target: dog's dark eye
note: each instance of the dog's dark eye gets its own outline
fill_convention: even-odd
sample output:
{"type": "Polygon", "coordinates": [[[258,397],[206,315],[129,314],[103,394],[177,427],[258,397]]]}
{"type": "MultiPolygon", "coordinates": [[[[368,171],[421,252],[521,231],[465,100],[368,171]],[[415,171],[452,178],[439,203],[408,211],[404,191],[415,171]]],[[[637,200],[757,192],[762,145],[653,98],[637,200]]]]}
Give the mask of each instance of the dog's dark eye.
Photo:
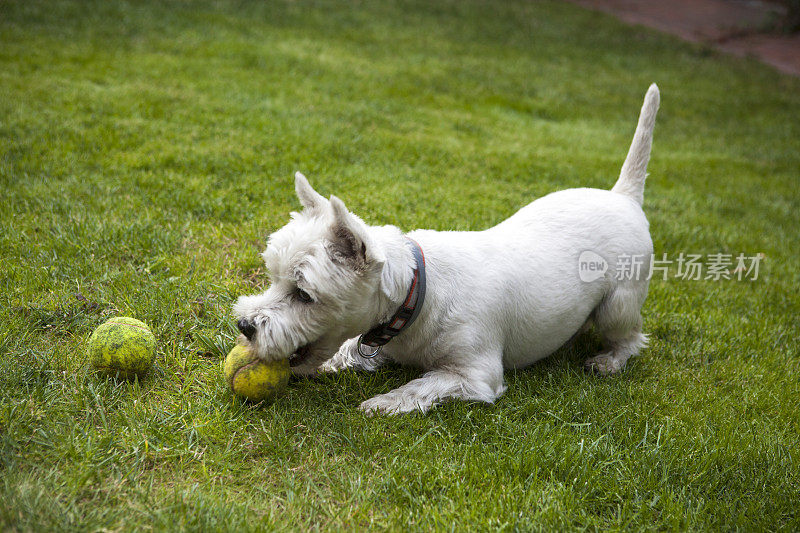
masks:
{"type": "Polygon", "coordinates": [[[312,302],[312,298],[308,293],[303,290],[298,288],[296,291],[296,294],[297,298],[306,303],[312,302]]]}

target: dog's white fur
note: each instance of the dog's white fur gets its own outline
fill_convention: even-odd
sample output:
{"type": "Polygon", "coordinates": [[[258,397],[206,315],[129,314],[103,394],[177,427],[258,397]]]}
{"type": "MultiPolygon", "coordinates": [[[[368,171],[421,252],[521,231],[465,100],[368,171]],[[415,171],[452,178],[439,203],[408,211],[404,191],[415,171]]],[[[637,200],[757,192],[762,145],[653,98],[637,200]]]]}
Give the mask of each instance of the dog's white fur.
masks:
{"type": "Polygon", "coordinates": [[[584,188],[560,191],[538,199],[495,227],[478,232],[413,231],[408,235],[419,243],[426,257],[427,293],[421,313],[414,324],[386,345],[378,358],[368,360],[357,355],[357,336],[391,317],[407,294],[415,262],[406,237],[394,226],[368,226],[333,195],[329,201],[314,191],[300,172],[296,176],[296,191],[305,209],[270,237],[264,256],[273,283],[262,295],[240,297],[234,312],[257,327],[249,343],[257,355],[265,359],[289,358],[302,346],[308,345],[309,358],[293,371],[301,375],[350,368],[374,369],[387,360],[423,367],[424,375],[390,392],[364,401],[360,407],[367,412],[401,413],[417,410],[424,412],[447,397],[492,402],[504,392],[503,368],[521,368],[550,355],[592,322],[604,340],[607,350],[586,361],[586,366],[604,375],[618,372],[646,343],[640,312],[646,297],[652,244],[647,221],[641,206],[655,118],[659,103],[659,90],[653,83],[646,95],[635,134],[617,183],[611,191],[584,188]],[[605,276],[590,282],[581,281],[578,274],[579,255],[589,249],[609,263],[605,276]],[[642,256],[641,273],[628,278],[615,275],[621,257],[642,256]],[[305,303],[298,296],[298,287],[314,299],[305,303]]]}

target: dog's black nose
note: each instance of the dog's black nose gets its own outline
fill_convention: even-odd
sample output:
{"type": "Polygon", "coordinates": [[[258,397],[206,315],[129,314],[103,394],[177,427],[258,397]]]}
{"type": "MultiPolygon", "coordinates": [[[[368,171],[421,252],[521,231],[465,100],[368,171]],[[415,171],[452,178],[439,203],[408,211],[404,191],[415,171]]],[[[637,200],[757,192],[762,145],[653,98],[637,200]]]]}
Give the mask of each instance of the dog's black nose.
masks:
{"type": "Polygon", "coordinates": [[[242,318],[237,322],[237,326],[240,331],[247,339],[251,339],[254,334],[256,330],[256,326],[250,321],[244,318],[242,318]]]}

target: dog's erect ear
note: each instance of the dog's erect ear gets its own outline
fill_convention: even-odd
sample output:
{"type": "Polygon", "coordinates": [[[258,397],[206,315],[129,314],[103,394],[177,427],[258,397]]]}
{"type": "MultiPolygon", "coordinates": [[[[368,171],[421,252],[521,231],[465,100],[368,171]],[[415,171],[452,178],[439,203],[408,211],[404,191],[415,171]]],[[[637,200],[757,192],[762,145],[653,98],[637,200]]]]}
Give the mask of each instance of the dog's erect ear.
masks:
{"type": "Polygon", "coordinates": [[[307,179],[302,173],[296,171],[295,178],[295,185],[296,193],[303,207],[310,210],[320,210],[327,205],[328,200],[323,197],[312,188],[307,179]]]}
{"type": "Polygon", "coordinates": [[[356,216],[349,212],[344,203],[337,196],[331,196],[330,203],[334,217],[332,230],[333,234],[333,246],[331,251],[336,258],[353,263],[358,266],[364,266],[377,267],[382,266],[385,261],[385,257],[372,240],[367,231],[366,225],[356,216]]]}

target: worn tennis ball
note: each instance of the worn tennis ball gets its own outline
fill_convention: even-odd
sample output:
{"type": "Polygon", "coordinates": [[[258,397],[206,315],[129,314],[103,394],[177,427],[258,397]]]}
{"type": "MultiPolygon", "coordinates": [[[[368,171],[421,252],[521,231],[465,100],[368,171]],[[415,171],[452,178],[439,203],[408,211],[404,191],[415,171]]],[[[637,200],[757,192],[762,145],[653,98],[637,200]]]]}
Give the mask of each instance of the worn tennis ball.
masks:
{"type": "Polygon", "coordinates": [[[264,361],[252,355],[247,347],[237,344],[230,352],[225,360],[223,369],[226,381],[235,394],[255,402],[274,399],[286,389],[290,373],[290,367],[287,358],[275,361],[264,361]]]}
{"type": "Polygon", "coordinates": [[[93,332],[88,342],[88,353],[94,367],[101,373],[126,379],[132,379],[137,376],[142,377],[147,373],[153,364],[156,348],[156,339],[146,324],[138,320],[128,317],[114,317],[102,324],[93,332]]]}

